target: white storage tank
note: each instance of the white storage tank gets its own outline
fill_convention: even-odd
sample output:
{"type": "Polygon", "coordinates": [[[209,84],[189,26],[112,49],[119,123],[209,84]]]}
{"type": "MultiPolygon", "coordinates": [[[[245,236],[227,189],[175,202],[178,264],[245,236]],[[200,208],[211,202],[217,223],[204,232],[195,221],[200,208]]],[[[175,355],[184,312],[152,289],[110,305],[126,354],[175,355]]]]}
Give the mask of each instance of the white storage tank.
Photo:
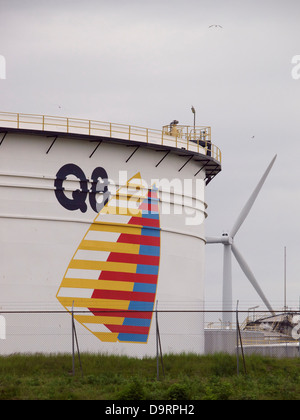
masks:
{"type": "Polygon", "coordinates": [[[185,352],[204,353],[204,326],[203,317],[205,246],[204,221],[206,217],[205,186],[221,171],[221,152],[211,142],[210,127],[165,126],[161,131],[117,124],[66,118],[7,113],[0,113],[0,236],[1,246],[0,305],[1,319],[5,321],[5,337],[0,335],[0,354],[19,352],[65,352],[70,350],[71,318],[69,314],[73,307],[80,350],[137,356],[154,356],[156,349],[155,338],[156,326],[154,309],[158,308],[159,326],[163,351],[177,353],[185,352]]]}

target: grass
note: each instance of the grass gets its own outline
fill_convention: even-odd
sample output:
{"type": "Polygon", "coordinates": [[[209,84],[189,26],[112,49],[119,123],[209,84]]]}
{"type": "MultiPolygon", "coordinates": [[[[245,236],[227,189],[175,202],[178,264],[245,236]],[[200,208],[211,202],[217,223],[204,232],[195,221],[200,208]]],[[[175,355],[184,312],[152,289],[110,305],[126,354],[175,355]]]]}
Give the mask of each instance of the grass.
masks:
{"type": "Polygon", "coordinates": [[[300,399],[300,359],[278,359],[249,356],[246,360],[248,375],[241,374],[237,377],[236,370],[236,357],[222,354],[210,356],[182,355],[170,355],[164,356],[164,361],[166,376],[162,381],[156,381],[156,360],[148,358],[142,359],[136,359],[118,356],[96,355],[81,354],[84,376],[81,377],[79,369],[76,365],[76,376],[71,376],[72,360],[70,355],[15,355],[0,358],[0,400],[146,400],[296,400],[300,399]]]}

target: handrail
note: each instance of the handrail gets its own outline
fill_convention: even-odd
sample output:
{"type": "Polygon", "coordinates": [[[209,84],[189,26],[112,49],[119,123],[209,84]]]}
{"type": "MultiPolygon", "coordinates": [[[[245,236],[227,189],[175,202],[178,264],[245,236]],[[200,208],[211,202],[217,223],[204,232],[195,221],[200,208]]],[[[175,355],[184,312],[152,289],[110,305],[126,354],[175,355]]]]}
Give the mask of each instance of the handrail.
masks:
{"type": "Polygon", "coordinates": [[[91,120],[56,116],[52,116],[6,112],[0,112],[0,127],[23,129],[34,129],[44,131],[52,131],[88,135],[100,135],[104,137],[122,139],[130,141],[136,141],[184,149],[213,157],[216,160],[221,164],[222,158],[220,149],[215,145],[211,143],[210,127],[196,127],[194,132],[194,126],[189,130],[180,132],[175,136],[166,131],[165,127],[161,130],[145,128],[136,126],[91,120]],[[203,137],[199,136],[202,129],[203,137]],[[206,130],[204,136],[203,130],[206,130]]]}

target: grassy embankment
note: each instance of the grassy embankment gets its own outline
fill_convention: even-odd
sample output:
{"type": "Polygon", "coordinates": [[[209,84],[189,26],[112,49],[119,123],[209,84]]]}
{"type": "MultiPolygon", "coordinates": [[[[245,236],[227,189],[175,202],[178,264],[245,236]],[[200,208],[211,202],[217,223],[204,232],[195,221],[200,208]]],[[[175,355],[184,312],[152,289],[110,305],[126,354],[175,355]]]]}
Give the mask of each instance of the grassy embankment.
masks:
{"type": "Polygon", "coordinates": [[[39,355],[26,356],[14,355],[7,357],[0,357],[0,399],[51,399],[74,400],[79,399],[118,400],[182,400],[186,399],[201,400],[246,400],[271,399],[285,400],[300,399],[300,359],[275,359],[252,356],[246,359],[248,375],[241,374],[237,377],[236,370],[236,358],[225,355],[204,356],[186,355],[177,356],[173,355],[165,356],[164,361],[166,378],[158,382],[156,378],[156,359],[137,359],[100,355],[92,355],[82,354],[82,362],[84,375],[82,379],[78,366],[76,366],[76,377],[71,376],[72,360],[70,355],[53,355],[49,356],[39,355]]]}

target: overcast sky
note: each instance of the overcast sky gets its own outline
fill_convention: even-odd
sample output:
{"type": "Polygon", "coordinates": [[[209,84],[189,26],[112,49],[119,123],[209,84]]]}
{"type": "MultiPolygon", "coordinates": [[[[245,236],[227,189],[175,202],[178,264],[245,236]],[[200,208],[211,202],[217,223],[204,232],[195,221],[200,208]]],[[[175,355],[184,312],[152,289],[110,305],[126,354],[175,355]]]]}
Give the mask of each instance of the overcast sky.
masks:
{"type": "MultiPolygon", "coordinates": [[[[207,188],[208,215],[206,230],[208,236],[215,236],[230,228],[273,156],[279,154],[276,163],[252,211],[236,237],[236,244],[249,264],[270,301],[279,309],[283,304],[283,264],[284,246],[287,246],[287,266],[288,298],[290,305],[298,306],[300,294],[300,224],[299,217],[300,189],[298,184],[300,179],[300,80],[292,78],[292,58],[300,53],[300,0],[60,0],[0,0],[0,53],[6,60],[6,80],[0,80],[0,111],[70,116],[129,124],[158,129],[176,118],[182,124],[193,124],[192,104],[196,108],[197,125],[211,125],[213,142],[222,149],[223,157],[223,170],[207,188]],[[208,27],[221,24],[222,28],[208,27]]],[[[208,308],[219,308],[222,291],[222,245],[208,245],[207,249],[206,298],[208,308]]],[[[234,287],[234,300],[239,299],[244,308],[259,304],[265,309],[234,260],[233,265],[234,287]]]]}

